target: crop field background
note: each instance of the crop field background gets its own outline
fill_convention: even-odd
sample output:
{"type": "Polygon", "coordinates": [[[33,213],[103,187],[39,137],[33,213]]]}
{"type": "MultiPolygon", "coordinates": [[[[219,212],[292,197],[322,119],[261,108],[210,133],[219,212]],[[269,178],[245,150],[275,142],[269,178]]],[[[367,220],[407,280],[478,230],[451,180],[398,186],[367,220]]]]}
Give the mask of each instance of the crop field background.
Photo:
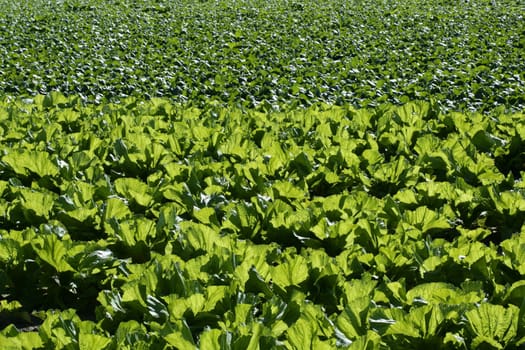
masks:
{"type": "Polygon", "coordinates": [[[316,1],[237,1],[157,0],[119,1],[108,0],[18,1],[0,0],[0,90],[8,94],[44,94],[57,89],[68,95],[80,95],[89,100],[96,98],[115,100],[131,95],[141,98],[165,96],[175,101],[202,105],[214,100],[226,103],[252,107],[262,104],[307,106],[318,101],[339,104],[349,103],[356,106],[375,106],[382,102],[404,103],[410,100],[436,98],[446,109],[485,110],[501,105],[512,110],[522,110],[525,106],[525,36],[524,3],[520,0],[482,0],[468,1],[442,0],[346,1],[340,0],[316,1]]]}
{"type": "Polygon", "coordinates": [[[0,1],[0,349],[360,349],[522,349],[525,345],[525,7],[523,1],[450,0],[330,1],[106,1],[98,0],[0,1]]]}

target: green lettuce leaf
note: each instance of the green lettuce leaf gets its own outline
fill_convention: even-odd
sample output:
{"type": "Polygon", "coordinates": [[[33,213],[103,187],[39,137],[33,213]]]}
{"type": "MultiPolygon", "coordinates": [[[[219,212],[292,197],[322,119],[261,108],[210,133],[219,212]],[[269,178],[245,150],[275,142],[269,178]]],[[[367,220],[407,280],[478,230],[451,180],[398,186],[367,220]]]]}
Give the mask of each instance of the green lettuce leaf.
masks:
{"type": "Polygon", "coordinates": [[[272,279],[275,284],[284,289],[289,286],[297,286],[308,278],[309,274],[309,270],[307,260],[301,256],[296,256],[289,259],[285,262],[271,269],[271,273],[272,279]]]}
{"type": "Polygon", "coordinates": [[[519,308],[511,304],[506,308],[500,305],[495,305],[487,303],[482,303],[477,307],[465,313],[472,339],[471,346],[473,349],[482,348],[489,346],[495,349],[502,349],[511,344],[516,340],[517,332],[519,308]]]}

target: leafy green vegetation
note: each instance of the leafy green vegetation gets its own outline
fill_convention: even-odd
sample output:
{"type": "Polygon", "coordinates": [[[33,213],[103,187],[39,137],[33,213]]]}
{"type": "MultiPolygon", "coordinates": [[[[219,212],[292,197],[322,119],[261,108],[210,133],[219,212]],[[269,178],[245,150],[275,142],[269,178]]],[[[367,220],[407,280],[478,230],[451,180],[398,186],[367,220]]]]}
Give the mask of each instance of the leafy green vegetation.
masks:
{"type": "Polygon", "coordinates": [[[441,113],[436,105],[421,102],[366,110],[325,105],[291,112],[267,112],[210,106],[206,109],[181,107],[159,98],[146,102],[129,97],[119,103],[82,106],[81,100],[54,93],[29,99],[4,100],[0,105],[0,194],[0,260],[2,343],[17,348],[68,348],[291,349],[319,348],[394,349],[520,348],[525,342],[524,296],[525,212],[524,158],[525,118],[523,114],[441,113]]]}
{"type": "Polygon", "coordinates": [[[465,1],[431,0],[361,1],[331,0],[327,1],[251,0],[233,1],[151,0],[45,0],[0,1],[0,91],[11,95],[46,93],[57,90],[67,95],[81,95],[86,101],[117,100],[130,95],[142,98],[166,96],[175,101],[203,106],[210,100],[245,106],[307,106],[317,101],[358,106],[376,106],[382,102],[405,103],[410,100],[435,98],[443,108],[458,110],[491,110],[499,105],[516,112],[525,108],[524,7],[520,0],[477,0],[465,1]]]}
{"type": "Polygon", "coordinates": [[[515,0],[269,1],[121,0],[0,0],[0,348],[5,349],[423,349],[519,349],[525,347],[525,79],[523,2],[515,0]]]}

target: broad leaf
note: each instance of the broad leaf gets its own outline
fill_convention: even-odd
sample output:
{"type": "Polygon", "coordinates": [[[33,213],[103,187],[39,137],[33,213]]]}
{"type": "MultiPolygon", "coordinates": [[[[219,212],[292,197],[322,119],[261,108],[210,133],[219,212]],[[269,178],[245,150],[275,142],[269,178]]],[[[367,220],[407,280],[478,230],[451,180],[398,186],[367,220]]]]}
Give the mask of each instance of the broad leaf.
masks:
{"type": "Polygon", "coordinates": [[[271,271],[271,275],[274,283],[283,289],[289,286],[297,286],[308,278],[309,271],[308,266],[306,259],[300,256],[296,256],[289,259],[285,262],[275,267],[271,271]]]}
{"type": "Polygon", "coordinates": [[[33,247],[40,258],[41,259],[49,264],[56,269],[57,272],[75,271],[67,261],[68,254],[67,256],[68,249],[67,245],[56,236],[54,235],[46,235],[39,237],[32,242],[33,247]]]}
{"type": "Polygon", "coordinates": [[[506,308],[500,305],[495,305],[487,303],[482,303],[477,307],[465,313],[472,338],[471,347],[476,348],[484,343],[488,344],[494,347],[503,349],[505,346],[510,345],[517,335],[518,317],[518,309],[515,305],[510,305],[506,308]]]}
{"type": "Polygon", "coordinates": [[[120,178],[115,181],[115,188],[118,193],[126,198],[131,201],[135,202],[139,205],[143,207],[147,207],[151,202],[153,198],[150,194],[150,191],[148,185],[137,179],[133,178],[120,178]]]}

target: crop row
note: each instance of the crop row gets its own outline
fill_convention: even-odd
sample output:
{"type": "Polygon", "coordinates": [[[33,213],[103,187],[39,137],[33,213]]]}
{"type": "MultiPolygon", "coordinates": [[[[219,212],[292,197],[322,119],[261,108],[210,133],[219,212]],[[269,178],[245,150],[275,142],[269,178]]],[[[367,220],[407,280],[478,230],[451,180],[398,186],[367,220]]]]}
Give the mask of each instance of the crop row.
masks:
{"type": "Polygon", "coordinates": [[[442,113],[436,105],[421,103],[365,109],[319,106],[300,111],[267,113],[208,105],[205,109],[180,107],[160,98],[145,102],[131,98],[112,104],[83,106],[79,99],[55,93],[30,99],[3,100],[0,104],[0,231],[0,323],[0,343],[17,348],[80,348],[278,349],[381,349],[519,348],[525,342],[524,296],[525,252],[524,115],[442,113]]]}
{"type": "Polygon", "coordinates": [[[442,108],[457,110],[491,110],[498,106],[519,112],[525,107],[524,10],[522,1],[508,0],[489,1],[485,0],[457,1],[440,0],[408,1],[269,1],[252,0],[236,1],[138,1],[120,0],[12,1],[0,0],[0,93],[16,96],[42,94],[57,90],[67,95],[82,96],[85,101],[116,100],[132,95],[139,98],[166,97],[176,101],[202,106],[212,99],[224,104],[247,106],[306,106],[318,102],[372,106],[388,101],[399,104],[414,100],[436,99],[442,108]]]}

